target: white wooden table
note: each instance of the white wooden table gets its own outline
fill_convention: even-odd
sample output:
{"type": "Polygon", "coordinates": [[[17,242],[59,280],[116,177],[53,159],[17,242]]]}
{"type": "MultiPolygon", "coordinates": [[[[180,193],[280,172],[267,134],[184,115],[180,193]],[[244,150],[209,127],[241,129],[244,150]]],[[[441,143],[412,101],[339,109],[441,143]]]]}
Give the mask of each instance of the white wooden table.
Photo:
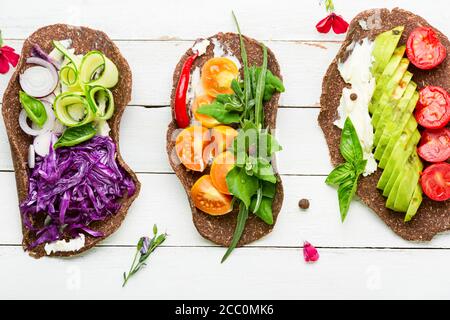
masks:
{"type": "MultiPolygon", "coordinates": [[[[317,122],[322,76],[336,53],[343,38],[332,33],[324,35],[315,32],[315,23],[326,14],[318,0],[298,1],[247,0],[148,1],[72,0],[68,2],[52,0],[31,1],[2,1],[0,23],[7,44],[20,51],[23,40],[38,27],[58,22],[89,26],[103,30],[116,42],[132,67],[134,84],[131,104],[124,114],[121,131],[121,148],[124,158],[138,174],[142,184],[142,191],[119,231],[93,250],[75,259],[31,259],[20,246],[22,236],[12,163],[3,121],[0,128],[0,298],[205,298],[218,299],[241,298],[450,298],[450,235],[439,235],[430,244],[404,242],[391,231],[366,206],[354,201],[345,225],[340,222],[336,191],[324,184],[325,175],[331,170],[326,143],[317,122]],[[285,150],[277,158],[285,187],[284,205],[273,233],[247,247],[236,250],[225,264],[218,263],[225,250],[201,238],[192,224],[190,210],[183,189],[168,164],[165,149],[165,132],[170,119],[169,99],[173,69],[181,56],[196,38],[208,36],[220,31],[235,31],[231,16],[232,8],[237,13],[244,33],[265,42],[275,53],[280,63],[287,91],[282,95],[278,121],[278,137],[285,150]],[[150,233],[154,223],[169,233],[168,241],[151,256],[148,266],[129,282],[126,288],[121,288],[122,272],[128,269],[138,237],[150,233]],[[319,247],[321,257],[318,263],[310,266],[303,261],[301,247],[305,239],[319,247]],[[300,198],[310,198],[311,209],[301,212],[297,206],[300,198]]],[[[360,11],[372,7],[402,7],[420,14],[445,33],[450,35],[449,4],[447,0],[422,1],[418,0],[389,1],[335,0],[336,10],[349,20],[360,11]]],[[[0,75],[0,100],[9,79],[9,75],[0,75]]]]}

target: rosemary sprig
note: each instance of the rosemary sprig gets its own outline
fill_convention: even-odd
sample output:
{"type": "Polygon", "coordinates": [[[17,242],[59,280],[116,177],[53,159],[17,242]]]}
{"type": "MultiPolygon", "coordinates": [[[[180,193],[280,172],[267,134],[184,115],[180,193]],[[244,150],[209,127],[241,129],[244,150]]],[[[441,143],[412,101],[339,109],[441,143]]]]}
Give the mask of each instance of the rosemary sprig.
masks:
{"type": "Polygon", "coordinates": [[[166,233],[157,235],[158,231],[156,224],[153,227],[153,239],[146,236],[140,238],[136,247],[136,252],[133,261],[127,274],[125,271],[123,274],[123,283],[122,288],[126,285],[130,277],[137,273],[142,267],[146,265],[146,261],[149,257],[152,252],[166,240],[167,235],[166,233]]]}

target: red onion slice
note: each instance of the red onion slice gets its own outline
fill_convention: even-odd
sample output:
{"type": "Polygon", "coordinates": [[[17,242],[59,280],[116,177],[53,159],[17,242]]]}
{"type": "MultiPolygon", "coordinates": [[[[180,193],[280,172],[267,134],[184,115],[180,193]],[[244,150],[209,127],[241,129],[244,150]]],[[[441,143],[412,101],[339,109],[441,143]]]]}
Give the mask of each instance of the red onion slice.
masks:
{"type": "Polygon", "coordinates": [[[37,128],[35,129],[29,126],[27,120],[27,115],[26,110],[22,109],[19,115],[19,124],[22,130],[26,133],[32,136],[36,136],[52,129],[53,126],[55,121],[55,115],[53,111],[52,106],[51,104],[45,101],[41,101],[44,105],[47,115],[47,120],[43,126],[42,128],[37,128]]]}
{"type": "Polygon", "coordinates": [[[19,80],[21,86],[24,91],[30,96],[38,98],[47,96],[53,92],[58,84],[59,78],[58,74],[54,66],[50,63],[40,58],[36,57],[31,57],[26,60],[27,63],[37,65],[27,69],[20,75],[19,80]]]}

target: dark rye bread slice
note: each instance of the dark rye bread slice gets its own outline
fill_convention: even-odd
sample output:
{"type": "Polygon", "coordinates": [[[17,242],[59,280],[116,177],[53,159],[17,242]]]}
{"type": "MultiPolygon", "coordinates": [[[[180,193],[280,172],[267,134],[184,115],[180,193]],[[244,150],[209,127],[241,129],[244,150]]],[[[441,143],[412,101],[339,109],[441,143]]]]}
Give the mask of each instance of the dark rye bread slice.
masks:
{"type": "MultiPolygon", "coordinates": [[[[115,111],[113,116],[108,122],[111,128],[111,136],[117,147],[117,160],[119,164],[132,178],[136,186],[136,192],[132,197],[122,198],[119,212],[105,221],[92,223],[89,227],[104,233],[104,237],[96,238],[86,235],[85,246],[78,251],[54,253],[50,256],[70,256],[78,254],[91,248],[117,230],[125,217],[130,206],[139,193],[140,189],[140,184],[135,174],[123,160],[119,150],[119,128],[122,115],[131,97],[132,83],[132,75],[129,65],[116,46],[105,33],[85,27],[76,27],[63,24],[56,24],[37,29],[24,43],[19,64],[8,85],[3,98],[2,112],[10,144],[16,179],[19,202],[21,202],[26,198],[28,191],[29,170],[27,165],[28,149],[33,139],[21,130],[18,119],[21,108],[18,95],[20,89],[19,74],[23,72],[27,66],[25,59],[30,56],[32,45],[37,43],[45,52],[49,52],[53,49],[52,40],[71,39],[76,54],[86,53],[91,50],[100,50],[115,63],[118,68],[120,74],[118,83],[112,91],[114,96],[115,104],[115,111]]],[[[22,225],[23,237],[22,244],[24,248],[34,241],[35,236],[22,225]]],[[[43,244],[28,252],[32,256],[38,258],[46,255],[43,244]]]]}
{"type": "MultiPolygon", "coordinates": [[[[337,66],[338,61],[344,57],[347,48],[352,42],[368,37],[373,40],[379,34],[400,25],[405,25],[405,30],[400,41],[400,45],[405,44],[408,37],[412,30],[419,26],[431,26],[423,18],[407,11],[396,8],[391,11],[387,9],[372,9],[358,14],[351,22],[347,36],[339,52],[329,68],[323,80],[321,103],[321,109],[319,117],[319,123],[324,133],[329,149],[332,162],[335,166],[343,162],[339,149],[341,130],[332,124],[337,117],[337,110],[343,89],[345,84],[339,73],[337,66]],[[381,24],[378,29],[364,30],[360,25],[359,21],[372,21],[379,14],[381,24]]],[[[403,222],[404,214],[394,212],[385,207],[386,200],[376,186],[383,170],[379,169],[375,173],[367,177],[362,177],[359,183],[357,193],[361,200],[375,212],[394,232],[406,240],[415,241],[430,241],[436,234],[450,229],[450,201],[442,202],[432,201],[425,196],[422,204],[416,216],[408,223],[403,222]]],[[[431,71],[424,71],[411,66],[410,70],[414,75],[413,80],[418,84],[419,89],[427,85],[441,86],[450,92],[450,58],[447,57],[441,65],[431,71]]],[[[433,28],[437,33],[438,37],[450,53],[450,42],[444,34],[433,28]]]]}
{"type": "MultiPolygon", "coordinates": [[[[181,182],[186,192],[191,208],[194,224],[200,234],[205,238],[221,246],[229,246],[235,229],[238,211],[236,208],[231,213],[221,216],[212,216],[197,209],[194,205],[190,195],[191,188],[197,179],[208,172],[199,173],[187,170],[178,160],[175,151],[175,139],[178,132],[175,120],[172,120],[168,127],[167,136],[167,151],[170,163],[174,171],[181,182]]],[[[241,246],[252,242],[259,239],[272,231],[273,227],[265,223],[253,214],[250,214],[242,236],[238,245],[241,246]]],[[[239,35],[232,33],[219,33],[207,39],[216,38],[229,52],[241,61],[239,35]]],[[[249,65],[262,65],[263,55],[261,45],[255,40],[244,36],[245,45],[247,52],[249,65]]],[[[279,93],[276,93],[269,102],[265,103],[264,107],[265,117],[265,125],[274,130],[276,126],[276,118],[278,106],[279,93]]],[[[179,79],[181,70],[184,63],[189,56],[193,54],[190,48],[183,56],[177,65],[174,72],[173,79],[173,87],[171,97],[172,118],[174,119],[174,100],[176,87],[179,79]]],[[[273,205],[274,225],[281,209],[283,198],[283,189],[280,177],[278,176],[279,181],[276,186],[276,195],[274,199],[273,205]]],[[[275,75],[281,78],[280,69],[279,65],[273,53],[268,48],[268,69],[275,75]]],[[[213,50],[213,46],[212,42],[208,47],[206,53],[195,60],[192,69],[203,66],[205,62],[214,56],[213,50]]],[[[242,69],[241,70],[241,76],[243,76],[242,69]]]]}

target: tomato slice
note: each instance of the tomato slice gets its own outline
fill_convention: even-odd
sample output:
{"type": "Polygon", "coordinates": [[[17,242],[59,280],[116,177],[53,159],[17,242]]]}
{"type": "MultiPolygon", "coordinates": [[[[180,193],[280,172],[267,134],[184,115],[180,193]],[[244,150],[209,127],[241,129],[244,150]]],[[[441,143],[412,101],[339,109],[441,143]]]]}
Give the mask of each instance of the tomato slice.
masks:
{"type": "Polygon", "coordinates": [[[214,101],[213,97],[207,95],[203,95],[196,98],[192,106],[192,112],[196,120],[200,121],[202,125],[208,128],[211,128],[220,124],[215,118],[206,115],[200,114],[196,112],[199,107],[203,105],[210,104],[214,101]]]}
{"type": "Polygon", "coordinates": [[[213,158],[219,154],[227,150],[232,144],[234,140],[238,133],[235,129],[229,126],[220,125],[211,129],[210,137],[210,141],[209,145],[205,149],[204,154],[204,158],[207,163],[210,158],[213,158]]]}
{"type": "Polygon", "coordinates": [[[445,89],[435,86],[428,86],[420,90],[420,97],[415,110],[415,116],[418,123],[424,127],[430,129],[439,129],[446,126],[450,120],[450,98],[445,89]]]}
{"type": "Polygon", "coordinates": [[[422,137],[417,151],[421,158],[429,162],[443,162],[450,158],[450,129],[446,128],[435,130],[426,130],[422,133],[422,137]]]}
{"type": "Polygon", "coordinates": [[[225,57],[217,57],[211,59],[206,62],[202,68],[202,72],[201,79],[204,89],[209,96],[215,97],[219,94],[232,94],[231,84],[232,80],[238,77],[239,71],[235,63],[231,60],[225,57]]]}
{"type": "Polygon", "coordinates": [[[425,194],[431,199],[437,201],[445,201],[450,199],[450,164],[444,162],[442,163],[434,164],[425,169],[421,177],[421,182],[422,188],[425,194]]]}
{"type": "Polygon", "coordinates": [[[191,190],[191,197],[194,203],[195,207],[204,212],[211,215],[223,215],[232,211],[232,197],[228,195],[220,193],[214,186],[211,179],[210,175],[205,175],[196,181],[191,190]]]}
{"type": "Polygon", "coordinates": [[[214,160],[212,164],[210,172],[211,178],[213,184],[219,192],[226,194],[231,194],[229,191],[226,180],[227,173],[234,167],[235,162],[235,158],[232,152],[227,151],[218,155],[214,160]]]}
{"type": "Polygon", "coordinates": [[[407,41],[407,47],[406,51],[408,59],[417,67],[425,70],[432,69],[442,63],[446,56],[447,52],[446,47],[441,43],[433,29],[428,27],[419,27],[411,32],[407,41]]]}
{"type": "Polygon", "coordinates": [[[203,159],[203,151],[205,147],[209,140],[209,130],[201,126],[192,126],[182,130],[178,135],[176,139],[176,143],[175,148],[177,156],[185,167],[191,170],[201,172],[205,169],[206,165],[203,159]]]}

